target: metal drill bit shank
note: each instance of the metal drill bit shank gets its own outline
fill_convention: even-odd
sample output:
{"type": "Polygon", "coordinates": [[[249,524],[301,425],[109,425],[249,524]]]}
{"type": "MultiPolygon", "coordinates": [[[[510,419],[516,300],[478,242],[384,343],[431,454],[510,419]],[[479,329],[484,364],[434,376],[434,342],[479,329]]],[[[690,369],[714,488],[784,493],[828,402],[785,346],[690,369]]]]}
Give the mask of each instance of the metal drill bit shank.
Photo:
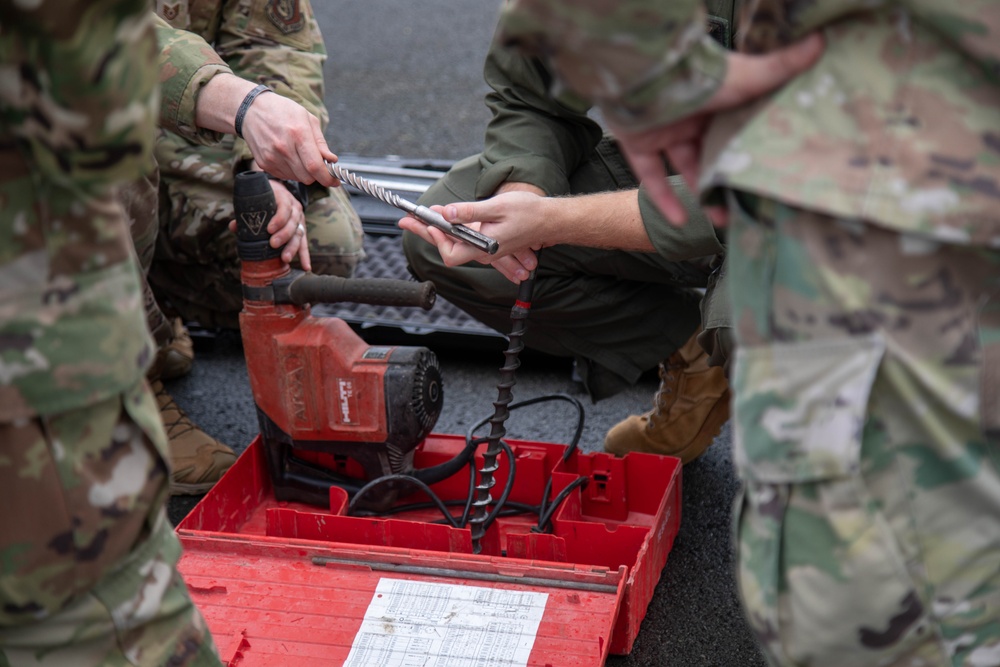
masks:
{"type": "Polygon", "coordinates": [[[498,242],[494,239],[460,224],[453,224],[447,221],[438,213],[424,206],[415,204],[379,186],[335,163],[326,162],[327,168],[339,180],[346,182],[371,196],[392,206],[405,211],[424,223],[437,228],[452,237],[472,245],[489,254],[495,254],[498,249],[498,242]]]}

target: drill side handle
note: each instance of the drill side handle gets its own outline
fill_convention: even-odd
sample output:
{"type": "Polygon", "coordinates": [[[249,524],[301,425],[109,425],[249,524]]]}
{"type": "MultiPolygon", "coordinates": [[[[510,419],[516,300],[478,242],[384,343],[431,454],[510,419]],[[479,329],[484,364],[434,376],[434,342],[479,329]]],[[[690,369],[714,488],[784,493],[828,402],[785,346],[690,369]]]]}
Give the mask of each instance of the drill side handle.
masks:
{"type": "Polygon", "coordinates": [[[347,302],[389,306],[406,307],[419,306],[427,311],[432,307],[436,299],[436,289],[433,283],[428,281],[421,282],[387,279],[349,279],[333,276],[305,273],[296,277],[288,287],[289,300],[296,305],[347,302]]]}

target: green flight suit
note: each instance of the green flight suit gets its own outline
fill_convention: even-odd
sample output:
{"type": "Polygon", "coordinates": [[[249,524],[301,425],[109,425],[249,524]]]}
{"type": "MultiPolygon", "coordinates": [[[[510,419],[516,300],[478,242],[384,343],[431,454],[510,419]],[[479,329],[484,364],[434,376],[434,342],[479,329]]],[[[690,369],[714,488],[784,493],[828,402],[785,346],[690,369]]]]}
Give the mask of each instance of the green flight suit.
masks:
{"type": "MultiPolygon", "coordinates": [[[[527,347],[576,360],[576,369],[593,401],[608,397],[632,384],[685,343],[701,324],[704,330],[699,339],[717,365],[727,365],[730,344],[728,312],[723,293],[715,287],[721,277],[724,242],[700,212],[678,177],[671,180],[690,206],[693,224],[681,229],[670,226],[645,195],[615,143],[588,114],[588,107],[572,95],[551,96],[552,77],[539,60],[515,55],[495,45],[488,52],[483,76],[492,89],[485,100],[493,115],[485,134],[483,153],[458,162],[420,198],[419,204],[430,205],[489,198],[504,181],[532,183],[550,196],[575,195],[636,188],[643,222],[657,253],[615,251],[559,245],[540,252],[529,322],[524,339],[527,347]]],[[[412,272],[420,279],[434,281],[441,296],[502,333],[509,332],[509,315],[518,288],[489,266],[473,263],[458,267],[445,267],[435,248],[406,232],[404,250],[412,272]]],[[[717,37],[726,43],[731,40],[732,2],[716,2],[717,37]]]]}

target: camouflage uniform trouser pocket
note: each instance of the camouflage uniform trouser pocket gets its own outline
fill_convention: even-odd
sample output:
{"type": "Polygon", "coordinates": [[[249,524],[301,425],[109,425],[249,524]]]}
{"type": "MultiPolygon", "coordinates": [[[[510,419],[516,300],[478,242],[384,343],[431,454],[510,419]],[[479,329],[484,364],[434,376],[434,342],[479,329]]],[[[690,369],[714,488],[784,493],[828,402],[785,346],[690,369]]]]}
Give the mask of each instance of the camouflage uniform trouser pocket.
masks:
{"type": "Polygon", "coordinates": [[[787,664],[832,665],[867,665],[879,652],[881,642],[897,652],[908,641],[894,633],[910,635],[918,642],[927,629],[917,590],[888,518],[880,510],[861,473],[861,438],[871,387],[885,346],[881,339],[871,338],[842,342],[781,344],[760,348],[740,348],[736,362],[735,457],[746,487],[736,528],[740,555],[740,588],[751,623],[771,653],[786,656],[787,664]]]}
{"type": "Polygon", "coordinates": [[[998,288],[1000,253],[947,244],[769,202],[737,200],[730,232],[730,294],[739,338],[733,375],[735,460],[745,486],[736,524],[742,597],[750,621],[770,659],[777,665],[880,667],[1000,665],[1000,476],[997,441],[983,433],[983,346],[991,336],[982,305],[998,288]],[[753,217],[738,206],[745,202],[753,209],[753,217]]]}
{"type": "Polygon", "coordinates": [[[175,568],[181,547],[164,513],[167,484],[166,442],[153,397],[142,381],[121,395],[78,410],[0,426],[0,482],[8,499],[0,514],[0,665],[159,665],[175,659],[175,665],[218,664],[213,643],[175,568]]]}

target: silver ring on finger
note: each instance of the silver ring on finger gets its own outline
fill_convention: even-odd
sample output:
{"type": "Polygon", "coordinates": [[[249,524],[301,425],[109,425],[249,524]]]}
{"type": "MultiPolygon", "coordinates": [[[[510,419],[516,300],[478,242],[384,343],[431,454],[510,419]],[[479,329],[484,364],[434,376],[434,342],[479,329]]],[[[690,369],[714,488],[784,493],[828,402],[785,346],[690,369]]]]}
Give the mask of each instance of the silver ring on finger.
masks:
{"type": "Polygon", "coordinates": [[[298,223],[297,226],[296,230],[298,234],[304,237],[306,233],[306,229],[302,223],[298,223]]]}

